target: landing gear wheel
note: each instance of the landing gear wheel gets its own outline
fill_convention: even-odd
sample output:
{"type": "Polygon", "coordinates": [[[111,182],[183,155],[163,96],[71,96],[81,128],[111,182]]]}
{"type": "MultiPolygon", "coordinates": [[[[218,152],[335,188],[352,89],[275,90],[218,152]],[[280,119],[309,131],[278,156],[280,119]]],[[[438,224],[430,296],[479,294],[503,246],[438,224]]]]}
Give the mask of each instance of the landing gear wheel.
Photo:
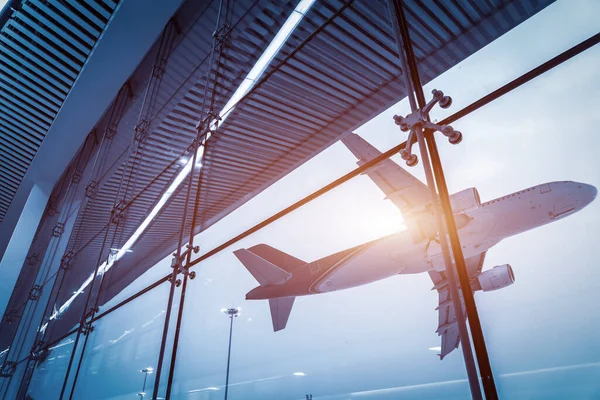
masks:
{"type": "Polygon", "coordinates": [[[189,273],[189,277],[192,281],[196,276],[196,273],[197,272],[193,271],[189,273]]]}
{"type": "Polygon", "coordinates": [[[449,138],[449,142],[454,145],[459,144],[462,140],[462,133],[458,131],[455,131],[453,135],[449,138]]]}
{"type": "Polygon", "coordinates": [[[175,286],[178,287],[180,286],[182,282],[181,279],[177,279],[175,282],[175,286]]]}

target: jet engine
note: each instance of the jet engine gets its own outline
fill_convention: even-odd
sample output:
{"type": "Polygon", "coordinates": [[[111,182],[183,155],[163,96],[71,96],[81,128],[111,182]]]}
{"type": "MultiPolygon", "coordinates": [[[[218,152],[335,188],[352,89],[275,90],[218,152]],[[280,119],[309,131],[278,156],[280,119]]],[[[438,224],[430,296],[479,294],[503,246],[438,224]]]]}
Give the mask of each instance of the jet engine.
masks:
{"type": "Polygon", "coordinates": [[[474,282],[475,290],[491,291],[503,288],[509,286],[515,282],[514,274],[512,268],[509,264],[496,266],[489,270],[480,273],[477,277],[477,281],[474,282]]]}
{"type": "Polygon", "coordinates": [[[481,205],[480,198],[478,192],[476,188],[469,188],[456,193],[450,196],[450,200],[452,209],[454,213],[461,213],[471,211],[480,207],[481,205]]]}

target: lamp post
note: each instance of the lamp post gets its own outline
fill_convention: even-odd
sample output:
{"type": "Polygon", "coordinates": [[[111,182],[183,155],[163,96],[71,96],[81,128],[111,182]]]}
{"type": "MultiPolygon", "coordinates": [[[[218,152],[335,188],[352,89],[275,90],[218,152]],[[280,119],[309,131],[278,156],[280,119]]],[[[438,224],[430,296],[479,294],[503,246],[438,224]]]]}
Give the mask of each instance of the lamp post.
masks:
{"type": "Polygon", "coordinates": [[[227,400],[228,396],[228,388],[229,376],[230,364],[231,346],[232,338],[233,320],[240,315],[239,313],[242,308],[229,308],[225,309],[220,310],[230,318],[229,340],[227,361],[226,376],[225,391],[224,400],[227,400]]]}
{"type": "Polygon", "coordinates": [[[147,376],[152,373],[153,373],[154,369],[152,367],[148,367],[141,370],[139,371],[145,374],[143,384],[142,390],[139,394],[138,392],[138,396],[140,396],[140,399],[144,399],[145,393],[145,388],[147,380],[147,376]]]}

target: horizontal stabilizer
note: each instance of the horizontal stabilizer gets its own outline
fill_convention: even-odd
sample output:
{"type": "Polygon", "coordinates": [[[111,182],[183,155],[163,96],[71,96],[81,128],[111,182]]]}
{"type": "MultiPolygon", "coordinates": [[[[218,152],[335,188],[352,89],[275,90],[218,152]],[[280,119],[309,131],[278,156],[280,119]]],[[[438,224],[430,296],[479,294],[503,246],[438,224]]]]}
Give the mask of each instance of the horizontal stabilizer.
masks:
{"type": "Polygon", "coordinates": [[[280,284],[284,283],[291,278],[292,274],[287,272],[270,262],[246,249],[241,249],[234,252],[236,256],[259,283],[262,286],[280,284]]]}
{"type": "Polygon", "coordinates": [[[281,298],[277,298],[269,299],[269,303],[270,307],[273,326],[274,332],[281,330],[285,328],[287,324],[295,298],[296,297],[285,297],[281,298]]]}

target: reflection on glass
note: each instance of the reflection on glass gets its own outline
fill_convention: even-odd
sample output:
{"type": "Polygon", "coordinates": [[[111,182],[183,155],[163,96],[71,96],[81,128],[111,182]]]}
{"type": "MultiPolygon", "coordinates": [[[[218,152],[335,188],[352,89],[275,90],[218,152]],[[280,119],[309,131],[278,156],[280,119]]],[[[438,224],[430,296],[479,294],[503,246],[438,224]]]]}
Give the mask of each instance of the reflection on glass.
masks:
{"type": "Polygon", "coordinates": [[[68,364],[72,353],[75,340],[73,335],[72,335],[50,347],[44,352],[42,357],[36,362],[35,369],[32,376],[27,393],[32,399],[59,398],[68,364]]]}
{"type": "MultiPolygon", "coordinates": [[[[382,201],[383,195],[367,176],[355,179],[239,243],[234,247],[197,265],[197,276],[188,289],[180,342],[181,354],[186,354],[186,359],[178,359],[175,378],[177,383],[176,398],[183,398],[192,393],[224,391],[227,371],[229,324],[220,314],[220,309],[241,306],[243,311],[234,323],[231,350],[228,398],[265,399],[334,396],[400,386],[398,380],[406,386],[437,380],[458,381],[456,392],[469,395],[460,356],[450,355],[441,366],[438,358],[428,349],[440,343],[435,331],[435,297],[428,298],[431,283],[421,275],[391,278],[343,291],[332,291],[315,296],[297,296],[285,328],[275,332],[269,301],[251,301],[244,299],[258,284],[252,273],[232,254],[232,250],[249,249],[260,243],[267,243],[283,252],[312,261],[377,238],[394,231],[407,234],[399,210],[393,205],[382,201]],[[382,223],[375,229],[363,215],[382,223]],[[415,374],[410,365],[425,365],[415,374]],[[209,365],[191,360],[210,359],[209,365]],[[199,342],[196,337],[206,338],[199,342]]],[[[363,266],[377,270],[376,264],[363,266]]]]}
{"type": "MultiPolygon", "coordinates": [[[[151,397],[164,321],[169,288],[169,284],[164,284],[93,323],[93,331],[89,333],[84,356],[74,392],[74,398],[99,399],[116,398],[122,396],[147,399],[151,397]]],[[[72,370],[76,371],[77,359],[72,370]]]]}
{"type": "MultiPolygon", "coordinates": [[[[509,288],[477,297],[478,304],[493,367],[498,377],[500,397],[517,398],[529,391],[544,399],[578,398],[584,399],[597,397],[600,350],[593,333],[600,328],[600,317],[596,305],[600,287],[599,274],[594,255],[595,242],[600,233],[600,204],[597,199],[576,214],[569,203],[559,204],[547,214],[555,222],[502,242],[488,252],[485,264],[494,265],[509,263],[513,266],[517,282],[509,288]]],[[[600,86],[595,67],[600,60],[600,48],[591,49],[454,124],[465,133],[465,139],[460,146],[442,148],[449,184],[454,191],[467,186],[477,186],[483,198],[490,199],[534,185],[544,191],[555,186],[578,185],[571,182],[583,182],[598,188],[600,184],[597,151],[598,145],[596,116],[600,103],[600,86]],[[564,124],[567,114],[575,118],[568,126],[564,124]],[[539,184],[559,181],[548,186],[539,184]]],[[[593,197],[595,189],[588,186],[589,197],[593,197]]]]}

